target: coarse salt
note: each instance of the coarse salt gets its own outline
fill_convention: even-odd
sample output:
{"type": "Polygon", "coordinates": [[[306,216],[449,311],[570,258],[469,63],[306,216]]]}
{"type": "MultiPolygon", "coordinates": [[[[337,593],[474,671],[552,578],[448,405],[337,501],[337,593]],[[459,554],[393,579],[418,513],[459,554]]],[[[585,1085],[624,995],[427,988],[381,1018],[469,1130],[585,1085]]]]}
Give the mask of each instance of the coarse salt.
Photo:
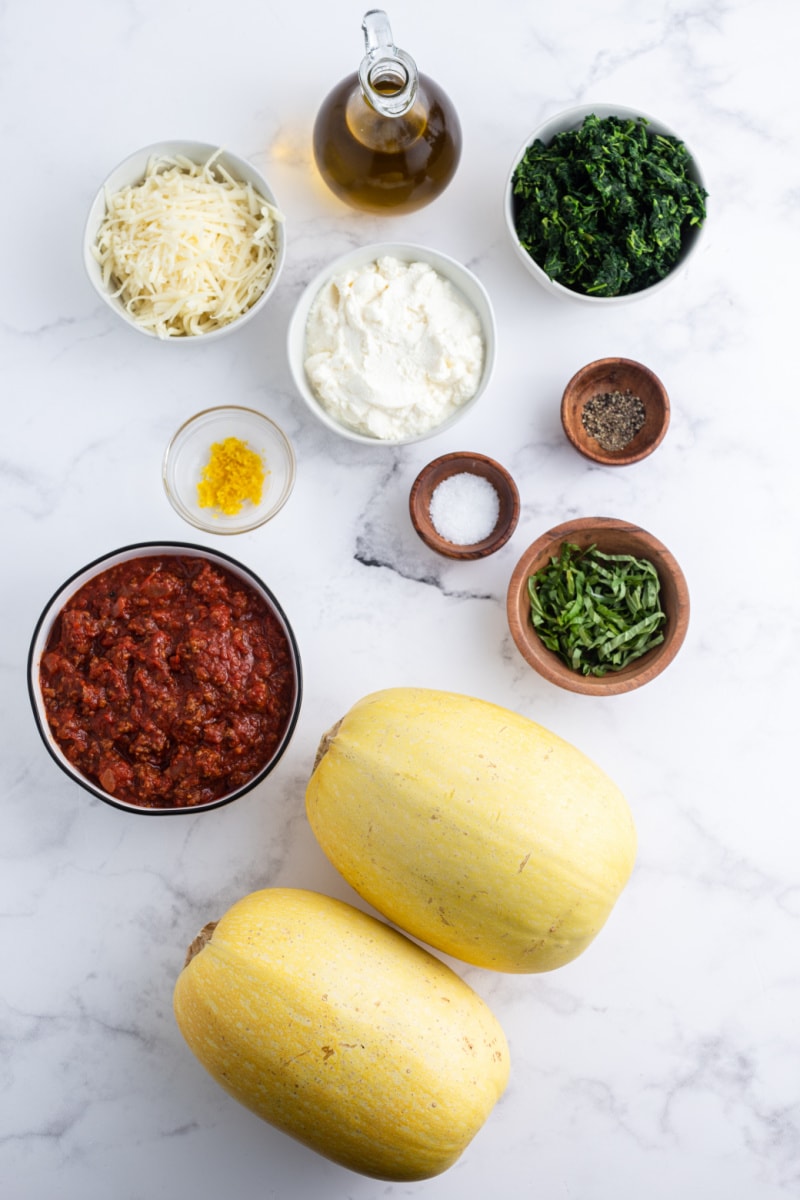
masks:
{"type": "Polygon", "coordinates": [[[490,536],[497,523],[500,506],[497,491],[487,478],[468,472],[461,472],[444,479],[432,492],[429,509],[432,522],[438,534],[455,545],[473,545],[490,536]]]}

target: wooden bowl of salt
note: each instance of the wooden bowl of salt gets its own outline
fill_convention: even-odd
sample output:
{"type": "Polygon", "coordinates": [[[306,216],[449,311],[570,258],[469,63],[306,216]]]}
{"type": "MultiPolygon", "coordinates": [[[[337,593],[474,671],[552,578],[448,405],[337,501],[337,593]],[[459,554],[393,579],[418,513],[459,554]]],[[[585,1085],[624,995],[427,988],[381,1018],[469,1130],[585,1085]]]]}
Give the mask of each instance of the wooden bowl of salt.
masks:
{"type": "Polygon", "coordinates": [[[474,560],[493,554],[509,541],[518,523],[520,512],[520,500],[517,487],[510,473],[496,461],[484,455],[467,452],[451,452],[432,461],[420,471],[410,491],[409,508],[412,523],[421,540],[435,552],[451,559],[474,560]]]}

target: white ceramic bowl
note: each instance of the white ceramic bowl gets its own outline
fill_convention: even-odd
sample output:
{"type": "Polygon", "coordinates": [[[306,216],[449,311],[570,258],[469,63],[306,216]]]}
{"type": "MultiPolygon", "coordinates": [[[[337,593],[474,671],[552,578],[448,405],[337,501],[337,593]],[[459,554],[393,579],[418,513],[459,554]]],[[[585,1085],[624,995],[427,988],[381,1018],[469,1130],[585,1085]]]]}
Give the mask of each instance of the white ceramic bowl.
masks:
{"type": "Polygon", "coordinates": [[[201,411],[184,423],[172,437],[165,453],[162,476],[168,498],[179,515],[190,524],[207,532],[228,535],[249,531],[266,523],[284,506],[293,488],[296,472],[296,462],[292,444],[278,425],[263,413],[240,406],[221,406],[201,411]],[[212,444],[228,437],[238,438],[261,456],[266,476],[261,501],[258,506],[246,501],[238,513],[230,515],[199,506],[197,487],[209,458],[212,444]]]}
{"type": "Polygon", "coordinates": [[[75,782],[95,797],[114,807],[128,812],[149,815],[181,814],[190,815],[220,807],[245,794],[263,780],[275,767],[288,746],[294,732],[302,701],[302,671],[299,651],[293,630],[281,606],[267,585],[249,569],[226,554],[190,543],[178,542],[146,542],[126,546],[98,558],[73,574],[55,593],[46,604],[35,626],[28,654],[27,675],[29,695],[37,728],[47,750],[58,766],[75,782]],[[50,730],[40,680],[40,663],[52,630],[65,604],[91,579],[118,564],[153,555],[172,555],[203,558],[226,570],[249,586],[265,603],[276,619],[288,645],[294,676],[294,696],[287,724],[271,757],[251,779],[226,794],[206,803],[183,807],[149,808],[123,800],[108,793],[96,782],[83,774],[68,759],[50,730]]]}
{"type": "MultiPolygon", "coordinates": [[[[84,230],[83,251],[84,265],[91,283],[99,295],[119,317],[138,332],[156,340],[180,344],[209,342],[237,330],[261,311],[276,288],[284,263],[286,251],[285,222],[280,222],[277,227],[277,248],[274,267],[264,290],[252,306],[232,322],[200,335],[162,338],[138,323],[105,285],[101,269],[92,252],[106,213],[106,196],[138,183],[144,178],[150,158],[181,156],[201,165],[220,149],[217,145],[193,140],[169,140],[149,145],[129,156],[113,169],[99,189],[91,205],[84,230]]],[[[275,208],[280,207],[264,176],[248,161],[227,150],[223,150],[216,159],[234,179],[249,184],[275,208]]]]}
{"type": "Polygon", "coordinates": [[[403,445],[422,441],[448,430],[476,405],[487,388],[494,366],[496,343],[496,329],[493,309],[486,289],[468,269],[447,255],[427,247],[403,243],[379,243],[366,246],[339,257],[317,274],[306,287],[295,308],[288,330],[288,359],[295,386],[309,409],[319,421],[329,429],[352,441],[369,445],[403,445]],[[482,375],[477,391],[442,423],[426,432],[395,439],[379,438],[359,432],[338,421],[321,404],[311,386],[304,367],[306,327],[310,309],[320,290],[332,277],[352,268],[358,269],[386,255],[404,262],[423,262],[428,264],[455,287],[475,310],[481,323],[484,345],[484,359],[482,375]]]}
{"type": "Polygon", "coordinates": [[[577,106],[563,111],[547,119],[530,133],[516,155],[507,177],[504,196],[504,209],[506,225],[515,250],[522,263],[538,283],[548,291],[561,297],[597,305],[621,304],[648,296],[662,289],[676,277],[695,253],[702,237],[707,221],[700,227],[692,227],[685,234],[681,253],[676,264],[667,276],[649,287],[623,295],[610,297],[591,296],[571,289],[550,278],[541,267],[520,244],[514,220],[513,175],[528,148],[537,139],[547,146],[555,135],[561,132],[580,128],[586,116],[593,114],[600,118],[615,116],[622,118],[645,118],[650,132],[678,137],[686,145],[691,161],[689,172],[691,178],[705,190],[705,183],[696,159],[683,138],[659,120],[639,110],[620,105],[598,104],[577,106]]]}

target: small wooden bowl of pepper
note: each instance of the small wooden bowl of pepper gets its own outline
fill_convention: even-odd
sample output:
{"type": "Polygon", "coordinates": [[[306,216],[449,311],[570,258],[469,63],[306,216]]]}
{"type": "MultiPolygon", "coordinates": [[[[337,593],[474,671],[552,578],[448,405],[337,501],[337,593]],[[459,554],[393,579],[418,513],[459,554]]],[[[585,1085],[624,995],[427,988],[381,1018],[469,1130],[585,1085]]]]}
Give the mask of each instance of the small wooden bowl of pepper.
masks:
{"type": "Polygon", "coordinates": [[[512,638],[523,657],[543,678],[569,691],[600,697],[621,694],[639,688],[656,677],[673,661],[686,636],[690,609],[688,588],[682,570],[669,550],[654,536],[638,526],[613,518],[596,517],[573,520],[547,531],[525,550],[512,574],[507,593],[507,618],[512,638]]]}
{"type": "Polygon", "coordinates": [[[630,465],[650,455],[664,439],[670,421],[670,405],[666,388],[652,370],[640,363],[626,358],[610,357],[594,361],[581,368],[566,385],[561,402],[561,419],[566,436],[575,448],[588,459],[606,466],[630,465]]]}

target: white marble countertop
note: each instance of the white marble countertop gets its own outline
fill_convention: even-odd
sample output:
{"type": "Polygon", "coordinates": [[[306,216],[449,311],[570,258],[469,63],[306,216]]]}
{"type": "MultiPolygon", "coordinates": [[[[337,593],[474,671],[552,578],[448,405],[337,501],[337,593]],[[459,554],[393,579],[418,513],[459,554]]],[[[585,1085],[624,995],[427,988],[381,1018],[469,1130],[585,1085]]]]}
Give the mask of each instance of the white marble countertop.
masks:
{"type": "Polygon", "coordinates": [[[534,5],[508,0],[477,16],[455,0],[399,0],[388,11],[397,40],[448,91],[462,118],[465,151],[454,184],[436,203],[405,219],[361,216],[326,193],[310,164],[310,126],[326,91],[360,61],[362,4],[156,3],[12,3],[1,6],[4,272],[0,365],[5,435],[0,453],[3,519],[2,726],[0,1187],[6,1200],[154,1200],[159,1197],[361,1200],[422,1194],[440,1200],[533,1195],[588,1200],[785,1199],[800,1191],[800,818],[796,769],[798,652],[796,284],[800,242],[795,50],[800,20],[787,0],[534,5]],[[641,841],[634,875],[607,926],[582,958],[552,974],[515,977],[459,968],[504,1024],[512,1052],[512,1082],[493,1115],[455,1168],[427,1184],[387,1185],[344,1171],[265,1125],[221,1091],[189,1053],[172,1018],[171,993],[189,939],[238,897],[262,885],[301,886],[355,899],[317,847],[304,816],[303,793],[320,735],[362,694],[399,684],[467,692],[518,710],[575,743],[608,771],[628,795],[641,841]],[[268,581],[291,618],[304,659],[305,697],[293,743],[270,779],[230,807],[184,819],[142,820],[93,800],[60,772],[42,748],[26,698],[25,659],[35,620],[53,590],[80,565],[130,541],[194,540],[232,553],[268,581]],[[352,445],[318,426],[293,392],[283,347],[291,311],[307,279],[347,248],[390,238],[432,245],[469,265],[492,295],[498,326],[498,360],[489,392],[452,432],[398,451],[352,445]],[[234,336],[204,347],[164,346],[121,326],[91,291],[81,264],[82,227],[93,193],[110,167],[135,149],[168,136],[221,142],[265,170],[288,217],[289,251],[279,290],[262,314],[234,336]],[[709,187],[709,219],[702,250],[686,272],[656,297],[602,311],[545,294],[518,263],[502,222],[503,183],[519,145],[544,116],[581,102],[637,106],[678,130],[699,157],[709,187]],[[600,701],[556,689],[527,668],[507,632],[504,592],[517,557],[540,533],[571,516],[617,515],[643,525],[669,546],[689,579],[693,614],[684,648],[666,672],[636,693],[600,701]],[[298,456],[297,488],[277,520],[237,539],[203,537],[172,512],[160,484],[161,454],[174,429],[196,410],[224,400],[263,408],[289,432],[298,456]],[[512,470],[522,495],[521,523],[505,549],[481,563],[451,564],[426,550],[409,524],[407,493],[421,465],[451,448],[484,451],[512,470]],[[651,458],[627,469],[594,469],[567,444],[558,421],[561,388],[579,366],[608,354],[640,359],[658,373],[672,398],[668,438],[651,458]]]}

